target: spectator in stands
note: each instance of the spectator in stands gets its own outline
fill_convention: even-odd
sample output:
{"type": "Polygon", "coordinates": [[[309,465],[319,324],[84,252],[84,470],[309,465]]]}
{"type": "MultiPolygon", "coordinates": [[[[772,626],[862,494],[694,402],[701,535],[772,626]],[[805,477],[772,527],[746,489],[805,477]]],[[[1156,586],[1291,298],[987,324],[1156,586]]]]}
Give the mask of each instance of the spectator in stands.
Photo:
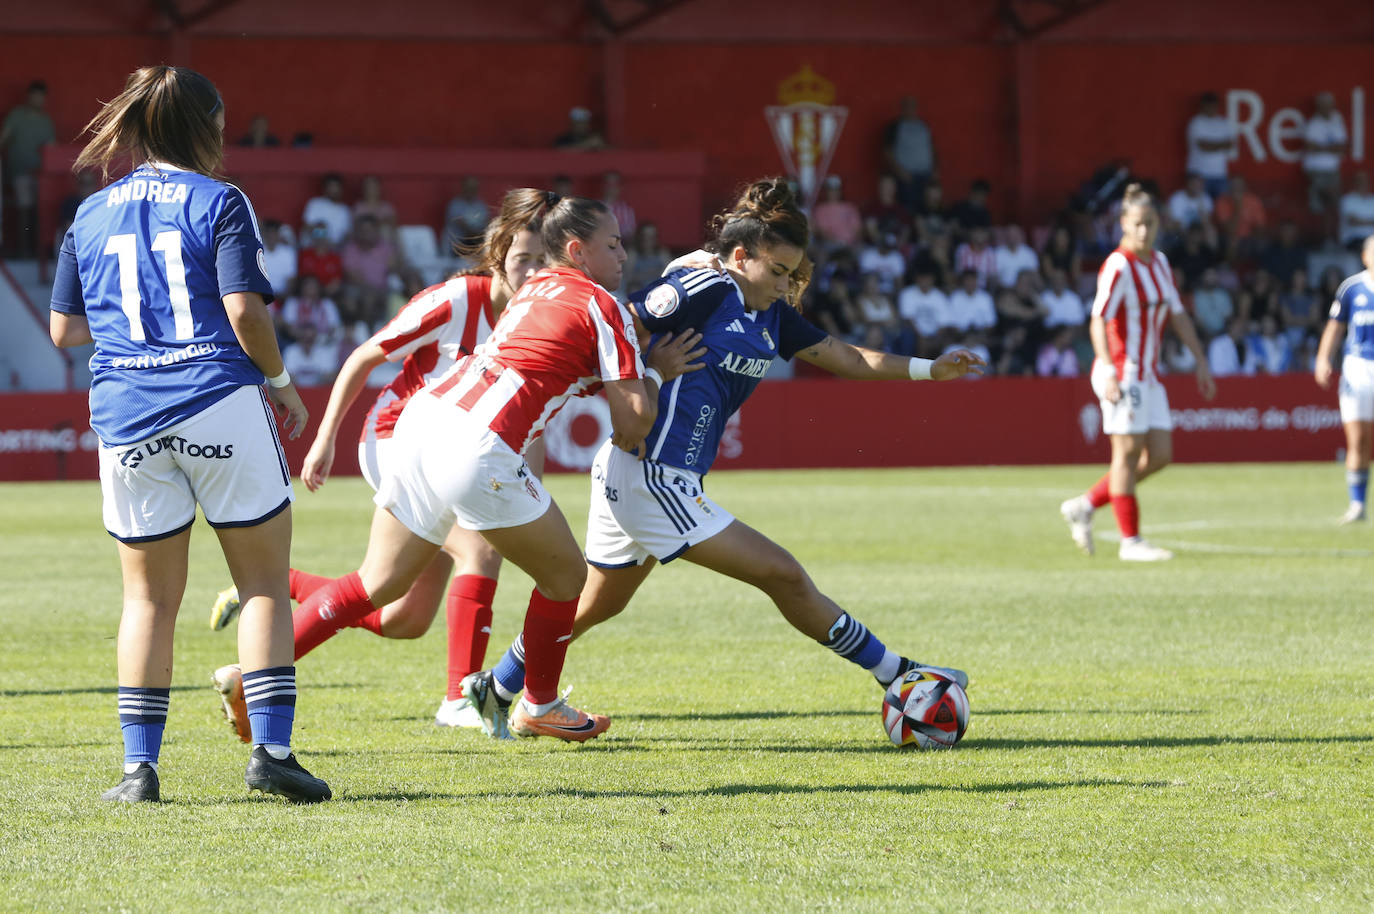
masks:
{"type": "Polygon", "coordinates": [[[1040,267],[1042,275],[1049,278],[1056,269],[1065,273],[1065,280],[1070,290],[1077,290],[1082,283],[1083,273],[1082,258],[1080,247],[1074,237],[1072,231],[1067,224],[1060,223],[1052,229],[1040,257],[1040,267]]]}
{"type": "Polygon", "coordinates": [[[1374,195],[1370,191],[1370,180],[1368,172],[1361,171],[1354,174],[1352,189],[1341,197],[1339,209],[1339,243],[1356,254],[1361,252],[1365,238],[1374,233],[1374,195]]]}
{"type": "Polygon", "coordinates": [[[1048,271],[1049,287],[1040,293],[1040,299],[1047,310],[1044,320],[1046,328],[1066,326],[1072,328],[1082,328],[1087,322],[1087,310],[1081,297],[1069,286],[1067,273],[1059,267],[1051,266],[1048,271]]]}
{"type": "Polygon", "coordinates": [[[1163,366],[1167,373],[1184,375],[1195,374],[1197,365],[1196,358],[1193,353],[1176,335],[1170,334],[1164,336],[1162,358],[1163,366]]]}
{"type": "Polygon", "coordinates": [[[1075,377],[1079,375],[1080,367],[1074,348],[1074,328],[1065,325],[1057,328],[1049,340],[1042,345],[1036,360],[1036,374],[1041,377],[1075,377]]]}
{"type": "Polygon", "coordinates": [[[910,210],[914,211],[924,198],[924,190],[937,168],[937,159],[930,127],[917,115],[917,100],[912,96],[904,96],[900,103],[899,116],[885,128],[883,139],[883,150],[887,171],[894,176],[897,182],[898,199],[910,210]]]}
{"type": "MultiPolygon", "coordinates": [[[[1040,275],[1033,269],[1027,269],[1018,274],[1012,285],[1003,288],[995,297],[995,305],[998,312],[998,327],[1004,331],[1019,326],[1025,330],[1025,337],[1028,345],[1037,346],[1044,336],[1045,321],[1050,312],[1040,295],[1038,284],[1040,275]]],[[[1029,361],[1033,363],[1033,355],[1029,361]]]]}
{"type": "Polygon", "coordinates": [[[1200,96],[1198,113],[1189,121],[1187,128],[1187,171],[1199,175],[1203,180],[1205,190],[1214,199],[1222,195],[1228,185],[1228,159],[1236,144],[1235,129],[1228,119],[1220,113],[1220,100],[1215,92],[1209,91],[1200,96]]]}
{"type": "Polygon", "coordinates": [[[10,199],[17,215],[16,242],[12,247],[19,255],[31,257],[37,254],[37,221],[38,181],[41,164],[42,147],[53,143],[56,137],[54,124],[46,109],[48,88],[42,80],[34,80],[28,86],[25,102],[11,109],[0,126],[0,150],[3,154],[4,177],[12,193],[10,199]]]}
{"type": "Polygon", "coordinates": [[[397,214],[394,206],[383,198],[381,178],[375,175],[363,176],[360,186],[360,199],[353,204],[352,217],[354,225],[362,216],[370,216],[375,219],[384,236],[394,242],[396,236],[397,214]]]}
{"type": "Polygon", "coordinates": [[[1235,375],[1252,375],[1256,373],[1258,363],[1254,350],[1247,342],[1247,322],[1238,315],[1230,318],[1225,325],[1226,332],[1216,336],[1208,346],[1208,362],[1214,378],[1235,375]]]}
{"type": "Polygon", "coordinates": [[[1285,290],[1279,297],[1279,312],[1286,335],[1296,352],[1306,337],[1319,338],[1322,327],[1323,314],[1313,291],[1309,286],[1306,269],[1299,269],[1294,271],[1285,290]]]}
{"type": "Polygon", "coordinates": [[[491,217],[490,209],[480,196],[480,180],[474,176],[468,176],[463,179],[461,192],[449,201],[446,208],[445,227],[442,236],[447,250],[455,252],[461,249],[474,249],[481,244],[486,227],[491,217]]]}
{"type": "Polygon", "coordinates": [[[972,269],[965,269],[959,275],[959,286],[949,294],[951,326],[962,333],[972,329],[989,330],[997,324],[997,312],[995,304],[991,296],[981,285],[978,273],[972,269]]]}
{"type": "Polygon", "coordinates": [[[646,287],[661,276],[663,270],[672,259],[672,254],[660,241],[656,222],[645,222],[640,224],[635,232],[630,246],[627,251],[628,259],[624,267],[625,279],[622,283],[622,289],[628,292],[635,292],[646,287]]]}
{"type": "Polygon", "coordinates": [[[345,282],[342,301],[346,319],[350,322],[361,322],[373,329],[386,319],[392,276],[400,279],[402,287],[408,291],[420,284],[418,280],[407,275],[409,269],[400,259],[396,247],[384,236],[376,219],[368,214],[357,219],[352,237],[344,246],[341,252],[345,282]]]}
{"type": "Polygon", "coordinates": [[[1277,316],[1280,311],[1279,297],[1281,289],[1267,270],[1261,268],[1255,270],[1244,285],[1236,299],[1236,313],[1246,320],[1249,325],[1254,325],[1267,315],[1277,316]]]}
{"type": "Polygon", "coordinates": [[[979,288],[986,288],[995,284],[997,276],[995,251],[988,245],[989,231],[986,227],[974,227],[969,234],[969,240],[956,247],[954,258],[954,268],[960,274],[971,270],[977,275],[979,288]]]}
{"type": "Polygon", "coordinates": [[[260,148],[280,147],[280,139],[271,133],[268,118],[262,114],[257,114],[252,118],[248,132],[240,139],[238,145],[242,147],[260,148]]]}
{"type": "Polygon", "coordinates": [[[992,223],[987,203],[990,192],[990,183],[980,177],[972,182],[968,197],[954,204],[947,211],[948,217],[955,223],[957,231],[968,235],[974,228],[990,228],[992,223]]]}
{"type": "Polygon", "coordinates": [[[928,352],[941,353],[944,343],[943,337],[946,329],[952,326],[953,320],[949,298],[936,284],[934,271],[918,265],[911,269],[915,280],[899,293],[897,305],[900,315],[914,330],[917,340],[917,350],[915,354],[923,358],[932,358],[928,352]]]}
{"type": "Polygon", "coordinates": [[[1216,200],[1214,212],[1218,227],[1224,237],[1228,252],[1231,257],[1248,256],[1256,252],[1266,219],[1265,209],[1258,195],[1248,189],[1245,178],[1235,174],[1229,179],[1227,191],[1216,200]]]}
{"type": "Polygon", "coordinates": [[[298,270],[298,255],[293,245],[285,241],[282,234],[282,223],[277,220],[265,220],[262,224],[263,258],[265,267],[275,295],[280,299],[288,294],[294,283],[298,270]]]}
{"type": "Polygon", "coordinates": [[[1280,332],[1278,318],[1273,314],[1266,314],[1259,320],[1259,331],[1252,336],[1248,342],[1249,346],[1255,353],[1256,367],[1259,372],[1269,374],[1280,374],[1292,370],[1293,348],[1286,336],[1280,332]]]}
{"type": "Polygon", "coordinates": [[[569,121],[567,130],[555,138],[552,145],[557,149],[589,151],[603,149],[607,146],[601,134],[592,127],[592,112],[584,107],[578,106],[569,110],[569,121]]]}
{"type": "Polygon", "coordinates": [[[1199,282],[1193,292],[1193,303],[1194,317],[1205,339],[1221,334],[1227,323],[1235,312],[1234,304],[1229,291],[1220,285],[1218,270],[1214,267],[1208,267],[1202,274],[1199,282]]]}
{"type": "Polygon", "coordinates": [[[352,211],[343,200],[344,186],[342,177],[336,173],[327,173],[321,180],[322,194],[308,200],[303,213],[302,226],[325,225],[329,242],[332,246],[337,247],[348,237],[352,222],[352,211]]]}
{"type": "Polygon", "coordinates": [[[814,311],[808,313],[808,317],[820,327],[838,339],[853,341],[860,322],[855,313],[853,300],[859,284],[860,276],[856,257],[851,250],[842,248],[834,252],[815,272],[815,280],[810,291],[814,293],[814,311]]]}
{"type": "Polygon", "coordinates": [[[894,294],[906,272],[907,266],[906,261],[897,245],[897,238],[894,234],[883,235],[877,246],[865,247],[859,257],[859,272],[877,274],[880,287],[884,293],[894,294]]]}
{"type": "Polygon", "coordinates": [[[881,174],[877,183],[877,200],[864,214],[864,235],[868,244],[876,245],[884,235],[891,234],[897,236],[899,245],[906,245],[912,228],[912,212],[898,199],[898,185],[896,177],[889,174],[881,174]]]}
{"type": "Polygon", "coordinates": [[[99,188],[96,174],[87,168],[76,173],[74,191],[64,198],[60,204],[58,228],[55,234],[55,249],[59,249],[68,229],[73,223],[81,203],[99,188]]]}
{"type": "Polygon", "coordinates": [[[1215,243],[1209,243],[1202,225],[1194,225],[1185,231],[1182,247],[1169,254],[1175,268],[1181,271],[1186,279],[1188,287],[1195,287],[1199,282],[1203,273],[1219,263],[1220,257],[1215,243]]]}
{"type": "Polygon", "coordinates": [[[306,325],[300,329],[300,335],[282,349],[282,358],[285,368],[298,386],[326,386],[331,384],[341,365],[339,346],[320,340],[312,326],[306,325]]]}
{"type": "Polygon", "coordinates": [[[913,266],[919,271],[928,271],[934,275],[936,287],[948,291],[954,287],[956,274],[954,270],[951,235],[948,231],[932,236],[926,246],[917,251],[913,259],[913,266]]]}
{"type": "Polygon", "coordinates": [[[319,280],[324,296],[335,297],[341,293],[344,273],[342,258],[330,241],[328,228],[321,223],[310,226],[306,234],[310,246],[301,250],[298,257],[297,272],[298,277],[313,276],[319,280]]]}
{"type": "Polygon", "coordinates": [[[943,192],[940,183],[932,182],[926,186],[922,205],[911,221],[916,233],[916,240],[923,245],[929,245],[934,237],[941,235],[947,235],[954,230],[943,203],[943,192]]]}
{"type": "Polygon", "coordinates": [[[1275,240],[1265,247],[1259,258],[1259,265],[1271,274],[1281,287],[1287,287],[1294,272],[1305,269],[1309,253],[1302,243],[1297,223],[1289,218],[1280,223],[1275,240]]]}
{"type": "Polygon", "coordinates": [[[551,180],[551,190],[560,197],[568,197],[576,195],[576,190],[574,182],[571,176],[564,174],[555,174],[551,180]]]}
{"type": "Polygon", "coordinates": [[[1326,214],[1327,237],[1336,238],[1336,215],[1337,199],[1340,193],[1340,165],[1348,138],[1342,115],[1336,110],[1332,93],[1323,91],[1316,95],[1314,112],[1307,122],[1304,131],[1304,148],[1302,167],[1308,181],[1308,201],[1312,212],[1326,214]]]}
{"type": "Polygon", "coordinates": [[[1170,196],[1165,213],[1172,228],[1181,236],[1192,224],[1210,224],[1213,208],[1213,198],[1208,195],[1202,175],[1195,172],[1189,172],[1186,178],[1185,185],[1170,196]]]}
{"type": "Polygon", "coordinates": [[[879,273],[869,272],[863,275],[860,290],[856,300],[857,312],[863,326],[862,338],[866,347],[890,351],[900,355],[911,355],[915,348],[913,333],[900,316],[890,294],[883,290],[879,273]]]}
{"type": "MultiPolygon", "coordinates": [[[[824,181],[822,199],[815,206],[812,212],[810,222],[815,240],[824,250],[831,250],[837,247],[852,247],[861,241],[863,222],[858,207],[852,202],[844,199],[841,178],[837,175],[830,175],[824,181]]],[[[895,233],[887,233],[895,237],[895,233]]]]}
{"type": "Polygon", "coordinates": [[[610,210],[617,220],[623,238],[633,238],[637,227],[637,220],[635,210],[623,197],[622,177],[618,171],[612,170],[603,174],[601,200],[610,210]]]}
{"type": "Polygon", "coordinates": [[[302,340],[306,329],[310,331],[313,339],[324,345],[337,345],[341,342],[345,328],[341,313],[334,301],[324,295],[319,281],[312,275],[301,276],[297,294],[286,299],[279,312],[279,333],[287,341],[302,340]]]}
{"type": "MultiPolygon", "coordinates": [[[[1341,267],[1335,264],[1328,264],[1322,271],[1318,285],[1317,301],[1318,309],[1324,312],[1336,299],[1339,289],[1345,278],[1345,273],[1341,267]]],[[[1325,322],[1325,314],[1323,314],[1322,326],[1325,322]]]]}
{"type": "Polygon", "coordinates": [[[1017,224],[1004,227],[1002,234],[1002,241],[994,250],[995,272],[998,286],[1009,287],[1016,285],[1017,279],[1023,271],[1039,272],[1040,259],[1033,249],[1026,244],[1024,232],[1017,224]]]}

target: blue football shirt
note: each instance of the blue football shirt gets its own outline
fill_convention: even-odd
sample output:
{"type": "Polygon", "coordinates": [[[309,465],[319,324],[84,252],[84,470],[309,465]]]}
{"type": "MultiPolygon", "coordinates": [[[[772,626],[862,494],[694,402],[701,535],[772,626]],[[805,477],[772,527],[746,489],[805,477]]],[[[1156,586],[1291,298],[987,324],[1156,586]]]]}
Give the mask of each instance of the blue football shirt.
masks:
{"type": "Polygon", "coordinates": [[[1330,318],[1348,325],[1344,350],[1347,356],[1351,355],[1374,361],[1374,274],[1367,270],[1347,278],[1339,288],[1330,311],[1330,318]]]}
{"type": "Polygon", "coordinates": [[[648,459],[705,475],[714,461],[725,425],[755,389],[775,357],[790,359],[799,351],[822,341],[827,335],[781,300],[761,311],[746,309],[740,289],[730,277],[708,270],[678,271],[654,283],[630,298],[636,313],[653,336],[650,345],[664,334],[692,328],[702,333],[704,368],[667,381],[659,393],[659,415],[646,441],[648,459]]]}
{"type": "Polygon", "coordinates": [[[198,413],[244,385],[262,384],[265,378],[240,347],[221,299],[232,292],[254,292],[271,301],[273,291],[264,265],[260,233],[251,204],[242,190],[216,179],[163,164],[147,164],[84,200],[64,240],[57,261],[51,308],[62,313],[86,316],[95,344],[90,395],[91,425],[106,446],[140,442],[198,413]]]}

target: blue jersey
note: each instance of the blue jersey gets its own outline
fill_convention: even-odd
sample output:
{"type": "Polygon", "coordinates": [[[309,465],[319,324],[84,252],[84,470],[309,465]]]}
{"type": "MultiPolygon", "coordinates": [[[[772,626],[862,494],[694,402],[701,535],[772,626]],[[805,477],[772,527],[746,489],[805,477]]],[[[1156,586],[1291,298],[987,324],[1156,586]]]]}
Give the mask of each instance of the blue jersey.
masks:
{"type": "Polygon", "coordinates": [[[1348,325],[1344,354],[1374,361],[1374,274],[1367,270],[1347,278],[1339,288],[1330,311],[1330,318],[1348,325]]]}
{"type": "Polygon", "coordinates": [[[51,308],[61,313],[86,316],[95,345],[90,396],[91,426],[107,446],[141,442],[205,409],[242,386],[262,384],[265,376],[245,355],[229,321],[221,297],[234,292],[254,292],[271,301],[272,288],[264,267],[261,238],[251,204],[240,189],[203,175],[161,164],[144,166],[82,202],[58,256],[51,308]]]}
{"type": "Polygon", "coordinates": [[[710,270],[678,271],[631,296],[637,315],[655,337],[692,327],[702,334],[704,368],[667,381],[659,395],[658,417],[646,441],[648,459],[705,475],[714,461],[725,424],[755,389],[775,357],[789,359],[797,352],[824,340],[826,334],[781,300],[758,312],[746,309],[740,290],[732,279],[710,270]]]}

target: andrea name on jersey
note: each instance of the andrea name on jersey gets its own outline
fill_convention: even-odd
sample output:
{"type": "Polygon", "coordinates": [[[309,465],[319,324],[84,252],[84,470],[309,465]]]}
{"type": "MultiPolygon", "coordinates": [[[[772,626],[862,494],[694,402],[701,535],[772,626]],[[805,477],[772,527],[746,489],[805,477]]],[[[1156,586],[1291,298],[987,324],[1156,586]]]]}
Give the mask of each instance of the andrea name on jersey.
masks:
{"type": "Polygon", "coordinates": [[[107,194],[106,207],[111,207],[132,201],[174,204],[187,202],[188,190],[185,184],[141,179],[135,179],[113,187],[107,194]]]}

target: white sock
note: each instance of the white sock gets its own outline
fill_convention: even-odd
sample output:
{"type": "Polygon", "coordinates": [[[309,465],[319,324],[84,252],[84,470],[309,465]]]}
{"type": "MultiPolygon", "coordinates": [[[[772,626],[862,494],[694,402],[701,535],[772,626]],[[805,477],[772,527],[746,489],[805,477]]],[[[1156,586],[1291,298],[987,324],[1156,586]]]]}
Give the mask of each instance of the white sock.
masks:
{"type": "Polygon", "coordinates": [[[262,744],[262,748],[266,750],[271,757],[278,761],[285,760],[291,753],[291,747],[277,744],[262,744]]]}
{"type": "MultiPolygon", "coordinates": [[[[126,763],[124,766],[124,774],[130,774],[137,770],[137,769],[141,763],[133,762],[135,763],[126,763]]],[[[149,763],[155,772],[158,770],[158,763],[156,762],[149,763]]]]}
{"type": "Polygon", "coordinates": [[[530,702],[528,697],[521,698],[521,704],[529,715],[537,717],[541,716],[553,708],[558,702],[558,700],[542,704],[537,704],[530,702]]]}

